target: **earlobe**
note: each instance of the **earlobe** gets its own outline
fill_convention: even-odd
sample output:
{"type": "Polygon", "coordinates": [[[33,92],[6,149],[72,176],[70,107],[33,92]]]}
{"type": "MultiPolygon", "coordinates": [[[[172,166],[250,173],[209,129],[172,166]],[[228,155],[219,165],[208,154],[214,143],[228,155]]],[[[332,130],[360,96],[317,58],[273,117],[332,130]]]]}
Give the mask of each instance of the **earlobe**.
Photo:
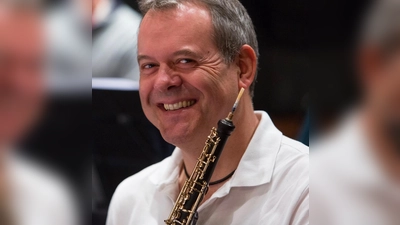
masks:
{"type": "Polygon", "coordinates": [[[252,83],[254,79],[256,71],[257,63],[257,57],[253,48],[248,45],[243,45],[240,51],[238,58],[238,68],[239,66],[238,74],[239,88],[243,88],[248,89],[252,83]]]}

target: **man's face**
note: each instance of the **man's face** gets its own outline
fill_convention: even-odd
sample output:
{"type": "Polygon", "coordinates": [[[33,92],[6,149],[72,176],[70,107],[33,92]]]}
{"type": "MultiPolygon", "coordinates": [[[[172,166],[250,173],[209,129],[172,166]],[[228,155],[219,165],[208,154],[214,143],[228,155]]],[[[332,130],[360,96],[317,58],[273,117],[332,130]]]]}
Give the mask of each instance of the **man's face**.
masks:
{"type": "Polygon", "coordinates": [[[199,139],[203,140],[210,131],[211,127],[215,126],[218,120],[225,117],[230,110],[238,92],[238,67],[233,64],[227,65],[217,48],[212,38],[213,29],[210,15],[207,10],[193,5],[184,5],[174,9],[159,11],[149,11],[144,18],[140,28],[138,42],[138,57],[140,68],[140,96],[143,110],[147,117],[160,131],[165,140],[177,146],[183,143],[190,143],[199,139]]]}
{"type": "Polygon", "coordinates": [[[399,49],[388,64],[386,69],[387,83],[387,91],[388,105],[391,105],[390,110],[396,118],[399,124],[400,124],[400,51],[399,49]]]}
{"type": "Polygon", "coordinates": [[[41,107],[43,98],[42,62],[43,52],[43,37],[42,28],[38,16],[31,13],[16,12],[3,8],[0,4],[0,145],[8,144],[18,138],[36,118],[41,107]]]}

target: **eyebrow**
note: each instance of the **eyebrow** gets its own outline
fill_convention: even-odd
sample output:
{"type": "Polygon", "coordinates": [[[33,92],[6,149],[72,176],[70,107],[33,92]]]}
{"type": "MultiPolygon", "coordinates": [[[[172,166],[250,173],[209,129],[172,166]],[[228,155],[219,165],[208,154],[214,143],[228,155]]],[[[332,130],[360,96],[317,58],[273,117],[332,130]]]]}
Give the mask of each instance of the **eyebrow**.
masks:
{"type": "Polygon", "coordinates": [[[138,63],[140,60],[149,59],[154,59],[152,57],[145,55],[138,55],[137,59],[138,63]]]}
{"type": "MultiPolygon", "coordinates": [[[[197,53],[191,50],[187,49],[181,49],[183,50],[179,50],[173,53],[172,56],[177,56],[182,55],[198,59],[199,59],[203,58],[197,53]]],[[[154,58],[147,55],[138,55],[137,59],[138,61],[148,59],[154,59],[154,58]]]]}
{"type": "Polygon", "coordinates": [[[173,53],[173,56],[184,55],[184,56],[188,56],[193,58],[200,59],[202,58],[199,54],[191,50],[187,49],[183,49],[178,51],[177,51],[173,53]]]}

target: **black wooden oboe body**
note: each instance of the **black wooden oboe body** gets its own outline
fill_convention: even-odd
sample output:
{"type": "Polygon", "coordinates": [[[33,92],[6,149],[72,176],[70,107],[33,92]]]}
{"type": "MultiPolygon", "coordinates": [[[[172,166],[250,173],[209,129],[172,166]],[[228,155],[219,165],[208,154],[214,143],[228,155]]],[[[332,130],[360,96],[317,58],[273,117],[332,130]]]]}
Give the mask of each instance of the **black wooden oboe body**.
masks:
{"type": "Polygon", "coordinates": [[[228,117],[219,121],[217,128],[212,128],[211,132],[206,141],[202,152],[190,177],[186,181],[177,199],[169,217],[165,222],[168,225],[195,225],[198,218],[197,210],[208,190],[210,180],[228,138],[235,128],[235,127],[232,121],[233,114],[243,93],[244,89],[242,89],[237,98],[234,106],[232,112],[229,113],[228,117]]]}

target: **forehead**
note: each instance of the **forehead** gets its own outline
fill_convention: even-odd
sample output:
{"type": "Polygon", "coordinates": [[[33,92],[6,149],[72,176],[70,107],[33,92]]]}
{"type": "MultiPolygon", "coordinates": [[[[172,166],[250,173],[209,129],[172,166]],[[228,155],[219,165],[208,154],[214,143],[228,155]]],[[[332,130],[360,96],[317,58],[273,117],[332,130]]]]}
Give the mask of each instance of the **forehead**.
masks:
{"type": "Polygon", "coordinates": [[[41,18],[37,13],[31,12],[17,11],[9,9],[5,9],[0,4],[0,46],[1,50],[6,49],[21,52],[34,51],[41,51],[43,46],[44,36],[44,29],[41,18]]]}
{"type": "Polygon", "coordinates": [[[153,47],[155,48],[162,49],[168,47],[182,47],[188,45],[199,46],[213,45],[212,36],[213,29],[211,16],[208,10],[202,7],[195,5],[179,5],[178,7],[164,10],[150,10],[143,19],[139,31],[138,46],[140,50],[145,50],[153,47]]]}

